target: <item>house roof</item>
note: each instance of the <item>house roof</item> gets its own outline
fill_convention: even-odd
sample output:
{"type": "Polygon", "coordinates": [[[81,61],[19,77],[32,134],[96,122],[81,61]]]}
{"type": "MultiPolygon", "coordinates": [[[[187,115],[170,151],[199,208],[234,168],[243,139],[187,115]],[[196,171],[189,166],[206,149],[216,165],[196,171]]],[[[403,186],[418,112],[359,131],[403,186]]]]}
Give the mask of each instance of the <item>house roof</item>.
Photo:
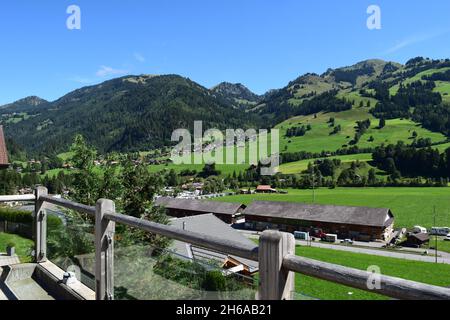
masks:
{"type": "Polygon", "coordinates": [[[259,185],[258,187],[257,185],[257,190],[263,190],[261,191],[268,190],[275,190],[269,185],[259,185]]]}
{"type": "MultiPolygon", "coordinates": [[[[212,214],[204,214],[201,215],[172,219],[170,224],[176,228],[183,229],[183,225],[185,230],[216,237],[223,239],[228,239],[246,245],[255,245],[252,241],[247,238],[238,231],[234,229],[212,214]]],[[[216,252],[206,249],[196,247],[192,249],[194,258],[201,258],[209,261],[213,259],[224,262],[227,257],[230,257],[249,267],[253,273],[258,267],[258,263],[247,259],[216,252]]],[[[187,258],[191,256],[187,243],[179,241],[174,241],[169,249],[187,258]]]]}
{"type": "Polygon", "coordinates": [[[4,167],[9,165],[8,159],[8,155],[7,151],[6,146],[4,135],[3,128],[4,127],[0,126],[0,167],[4,167]]]}
{"type": "Polygon", "coordinates": [[[407,238],[415,238],[422,242],[426,242],[430,240],[430,239],[429,235],[424,233],[419,233],[421,234],[412,234],[407,238]]]}
{"type": "Polygon", "coordinates": [[[323,205],[311,205],[298,203],[259,201],[253,201],[244,211],[245,218],[253,216],[269,217],[316,222],[325,222],[369,226],[383,227],[392,223],[394,217],[390,209],[382,208],[354,207],[323,205]]]}
{"type": "Polygon", "coordinates": [[[155,204],[157,206],[162,206],[168,209],[176,209],[188,211],[195,211],[205,213],[227,214],[232,215],[236,214],[243,205],[239,203],[217,202],[200,200],[188,199],[183,199],[164,197],[156,199],[155,204]]]}

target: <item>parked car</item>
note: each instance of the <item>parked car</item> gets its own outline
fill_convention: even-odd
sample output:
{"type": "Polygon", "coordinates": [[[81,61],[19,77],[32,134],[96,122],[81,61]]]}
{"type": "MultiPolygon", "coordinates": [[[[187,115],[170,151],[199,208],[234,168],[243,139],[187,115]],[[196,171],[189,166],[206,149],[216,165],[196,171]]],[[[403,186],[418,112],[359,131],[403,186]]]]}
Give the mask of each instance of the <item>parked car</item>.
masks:
{"type": "Polygon", "coordinates": [[[450,234],[448,234],[444,239],[444,241],[450,241],[450,234]]]}
{"type": "Polygon", "coordinates": [[[354,241],[353,243],[353,240],[349,239],[343,239],[345,240],[341,240],[341,244],[346,244],[353,245],[354,241]]]}

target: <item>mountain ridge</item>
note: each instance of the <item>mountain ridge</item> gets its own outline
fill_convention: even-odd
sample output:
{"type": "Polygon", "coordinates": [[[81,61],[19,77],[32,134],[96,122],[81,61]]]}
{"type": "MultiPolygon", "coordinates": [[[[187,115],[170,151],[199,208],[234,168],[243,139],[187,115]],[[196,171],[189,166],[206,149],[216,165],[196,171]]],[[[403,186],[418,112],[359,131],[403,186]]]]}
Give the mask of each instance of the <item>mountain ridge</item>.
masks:
{"type": "MultiPolygon", "coordinates": [[[[362,61],[350,66],[328,70],[320,75],[315,73],[306,73],[291,81],[283,88],[271,90],[263,95],[256,95],[242,84],[223,82],[209,89],[187,78],[176,75],[130,75],[109,80],[102,83],[77,89],[52,102],[35,97],[20,99],[28,103],[14,105],[19,109],[24,106],[26,115],[21,118],[8,119],[8,112],[12,112],[14,104],[10,104],[8,108],[0,108],[7,134],[31,152],[59,152],[69,144],[74,134],[81,133],[102,152],[117,151],[135,151],[169,145],[172,131],[178,128],[192,129],[194,120],[203,120],[207,127],[228,128],[273,127],[289,118],[314,112],[337,112],[368,105],[366,115],[381,102],[378,90],[389,90],[392,97],[399,89],[404,91],[403,83],[426,82],[430,75],[450,68],[450,60],[434,60],[418,57],[410,60],[404,65],[398,63],[374,59],[362,61]]],[[[438,92],[445,103],[449,103],[450,83],[436,80],[434,87],[420,89],[438,92]]],[[[419,113],[413,121],[425,121],[428,127],[435,128],[434,119],[426,119],[419,113]]],[[[377,106],[377,114],[385,114],[385,110],[377,106]]],[[[446,108],[442,107],[439,112],[445,117],[446,108]]],[[[394,102],[385,101],[388,106],[394,102]]]]}

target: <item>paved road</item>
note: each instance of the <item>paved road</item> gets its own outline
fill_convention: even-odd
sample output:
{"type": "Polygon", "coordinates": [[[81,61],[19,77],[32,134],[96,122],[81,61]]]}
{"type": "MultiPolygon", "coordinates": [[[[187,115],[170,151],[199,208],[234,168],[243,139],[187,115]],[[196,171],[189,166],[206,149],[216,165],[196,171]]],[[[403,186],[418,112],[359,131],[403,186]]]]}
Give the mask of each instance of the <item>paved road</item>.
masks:
{"type": "MultiPolygon", "coordinates": [[[[358,245],[364,244],[365,248],[357,246],[350,246],[330,244],[321,242],[312,242],[310,246],[329,249],[343,251],[389,257],[402,259],[416,261],[428,262],[435,263],[435,256],[423,256],[424,249],[414,249],[410,248],[406,249],[399,249],[395,251],[382,250],[381,248],[382,244],[373,242],[369,243],[354,243],[358,245]],[[406,253],[405,251],[415,251],[418,253],[406,253]]],[[[438,263],[450,264],[450,253],[438,252],[438,263]]],[[[248,237],[255,239],[259,238],[259,233],[253,231],[243,230],[238,230],[248,237]]],[[[296,240],[297,245],[306,246],[309,244],[305,241],[296,240]]],[[[428,253],[433,253],[430,249],[428,253]]]]}
{"type": "MultiPolygon", "coordinates": [[[[397,251],[392,251],[376,249],[364,248],[358,247],[337,245],[329,244],[318,242],[313,242],[311,245],[315,247],[337,250],[350,252],[368,254],[373,255],[390,257],[409,260],[417,261],[430,262],[435,263],[435,256],[426,256],[418,254],[401,252],[401,250],[397,251]]],[[[450,264],[450,259],[448,255],[444,255],[441,253],[439,253],[440,257],[438,257],[438,263],[450,264]]],[[[304,246],[308,244],[303,241],[296,241],[298,245],[304,246]]]]}

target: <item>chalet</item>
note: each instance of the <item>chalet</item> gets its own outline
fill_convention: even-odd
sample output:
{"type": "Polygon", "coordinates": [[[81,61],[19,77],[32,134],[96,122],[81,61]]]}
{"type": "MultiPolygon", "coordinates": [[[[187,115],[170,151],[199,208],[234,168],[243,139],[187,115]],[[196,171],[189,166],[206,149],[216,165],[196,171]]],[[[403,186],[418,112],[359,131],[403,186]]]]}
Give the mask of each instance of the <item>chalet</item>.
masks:
{"type": "Polygon", "coordinates": [[[247,228],[258,230],[275,229],[288,232],[303,231],[307,232],[314,228],[320,228],[325,233],[337,234],[339,238],[343,239],[348,238],[356,240],[366,241],[381,240],[386,241],[390,240],[393,231],[394,219],[392,212],[388,209],[360,207],[351,207],[324,205],[311,205],[296,203],[256,201],[248,206],[244,211],[247,228]]]}
{"type": "Polygon", "coordinates": [[[257,185],[256,192],[259,193],[276,193],[277,191],[277,190],[268,185],[259,185],[258,187],[257,185]]]}
{"type": "Polygon", "coordinates": [[[228,224],[232,224],[236,222],[242,214],[242,212],[245,208],[245,206],[239,203],[216,202],[201,200],[162,197],[155,200],[155,205],[164,207],[167,211],[167,215],[178,218],[212,213],[217,217],[228,224]]]}
{"type": "Polygon", "coordinates": [[[6,147],[5,137],[4,136],[3,128],[4,127],[0,126],[0,169],[5,169],[9,167],[8,155],[6,147]]]}
{"type": "MultiPolygon", "coordinates": [[[[180,256],[197,262],[210,264],[211,261],[215,261],[221,265],[226,274],[234,273],[246,276],[253,276],[258,270],[258,263],[247,259],[221,253],[197,247],[187,243],[179,241],[174,241],[169,249],[180,256]]],[[[247,245],[252,245],[253,242],[227,224],[222,221],[212,214],[205,214],[189,217],[172,219],[170,224],[175,227],[184,230],[235,241],[247,245]]]]}
{"type": "Polygon", "coordinates": [[[425,233],[420,233],[416,234],[412,233],[407,236],[406,244],[405,242],[404,245],[404,246],[411,247],[419,247],[427,243],[429,243],[430,239],[429,235],[425,233]]]}

